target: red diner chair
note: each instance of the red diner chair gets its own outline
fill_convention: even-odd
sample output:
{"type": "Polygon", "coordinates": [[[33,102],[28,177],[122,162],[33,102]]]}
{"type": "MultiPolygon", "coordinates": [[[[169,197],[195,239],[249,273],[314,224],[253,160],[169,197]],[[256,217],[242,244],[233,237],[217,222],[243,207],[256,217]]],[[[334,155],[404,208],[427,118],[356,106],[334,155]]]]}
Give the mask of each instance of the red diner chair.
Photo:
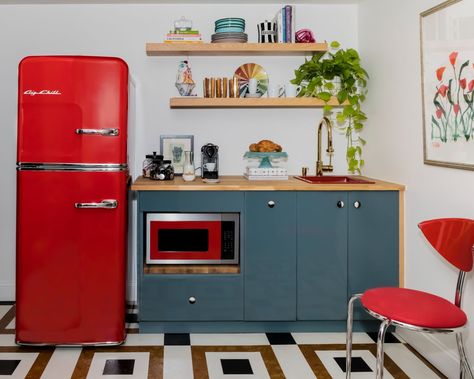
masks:
{"type": "Polygon", "coordinates": [[[474,374],[467,357],[462,338],[462,332],[467,323],[467,318],[461,307],[465,275],[473,268],[474,236],[474,219],[446,218],[421,222],[418,226],[433,248],[450,263],[460,270],[453,303],[441,297],[429,293],[411,289],[392,287],[387,287],[368,289],[364,293],[353,295],[349,301],[348,306],[346,345],[346,378],[349,379],[351,375],[353,310],[354,302],[359,298],[364,310],[377,319],[382,321],[378,331],[377,343],[376,374],[377,379],[383,378],[384,345],[384,339],[387,328],[391,325],[419,332],[434,333],[455,334],[460,357],[460,378],[469,378],[474,379],[474,374]]]}

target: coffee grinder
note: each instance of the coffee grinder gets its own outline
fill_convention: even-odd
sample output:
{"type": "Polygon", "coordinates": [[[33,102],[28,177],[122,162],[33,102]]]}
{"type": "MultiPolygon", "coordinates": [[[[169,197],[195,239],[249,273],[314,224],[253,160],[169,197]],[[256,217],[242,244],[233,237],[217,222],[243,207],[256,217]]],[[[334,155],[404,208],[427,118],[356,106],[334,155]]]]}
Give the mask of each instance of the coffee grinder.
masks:
{"type": "Polygon", "coordinates": [[[218,180],[218,146],[210,143],[209,143],[201,147],[201,154],[202,172],[201,177],[204,179],[218,180]]]}

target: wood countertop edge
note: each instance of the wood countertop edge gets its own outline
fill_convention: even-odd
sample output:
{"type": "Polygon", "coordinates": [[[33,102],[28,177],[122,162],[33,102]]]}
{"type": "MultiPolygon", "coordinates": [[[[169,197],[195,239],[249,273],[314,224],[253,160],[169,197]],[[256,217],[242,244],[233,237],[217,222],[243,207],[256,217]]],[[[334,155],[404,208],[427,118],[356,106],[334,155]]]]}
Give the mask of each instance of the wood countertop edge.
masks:
{"type": "Polygon", "coordinates": [[[199,177],[194,182],[184,182],[182,178],[178,177],[171,181],[154,181],[140,177],[135,180],[130,188],[134,191],[394,191],[404,191],[406,186],[398,184],[367,177],[361,176],[360,178],[376,182],[372,184],[312,184],[306,183],[291,177],[287,180],[281,181],[253,181],[245,179],[243,176],[222,176],[219,183],[213,184],[203,183],[199,177]]]}

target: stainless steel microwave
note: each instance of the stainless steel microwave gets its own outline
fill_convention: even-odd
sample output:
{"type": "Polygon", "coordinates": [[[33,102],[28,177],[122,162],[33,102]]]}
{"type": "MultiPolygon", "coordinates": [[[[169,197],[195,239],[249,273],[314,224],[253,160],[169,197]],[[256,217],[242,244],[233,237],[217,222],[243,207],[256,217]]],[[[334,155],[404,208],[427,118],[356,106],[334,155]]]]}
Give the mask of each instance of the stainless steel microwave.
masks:
{"type": "Polygon", "coordinates": [[[146,218],[146,263],[151,264],[235,264],[239,262],[240,219],[239,213],[147,213],[146,218]]]}

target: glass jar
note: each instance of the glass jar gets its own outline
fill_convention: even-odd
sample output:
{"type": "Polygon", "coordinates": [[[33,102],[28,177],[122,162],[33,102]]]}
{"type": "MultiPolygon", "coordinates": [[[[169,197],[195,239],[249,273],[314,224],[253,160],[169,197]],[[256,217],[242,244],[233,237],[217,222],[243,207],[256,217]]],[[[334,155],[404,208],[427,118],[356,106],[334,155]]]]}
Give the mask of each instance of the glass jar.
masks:
{"type": "Polygon", "coordinates": [[[171,160],[162,160],[157,163],[155,168],[152,170],[150,174],[150,178],[154,180],[173,180],[174,178],[174,168],[171,164],[171,160]]]}
{"type": "Polygon", "coordinates": [[[185,151],[184,154],[183,178],[184,181],[194,181],[195,179],[195,169],[193,156],[193,152],[191,151],[185,151]]]}

